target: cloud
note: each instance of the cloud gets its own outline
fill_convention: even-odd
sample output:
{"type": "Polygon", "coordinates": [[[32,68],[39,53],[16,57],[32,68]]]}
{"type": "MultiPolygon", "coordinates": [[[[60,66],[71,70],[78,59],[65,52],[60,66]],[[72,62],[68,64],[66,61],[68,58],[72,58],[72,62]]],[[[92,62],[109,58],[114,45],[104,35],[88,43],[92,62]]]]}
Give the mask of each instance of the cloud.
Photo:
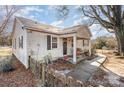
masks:
{"type": "Polygon", "coordinates": [[[82,6],[81,5],[77,5],[73,8],[78,9],[82,6]]]}
{"type": "Polygon", "coordinates": [[[51,25],[56,26],[58,26],[62,24],[64,22],[61,20],[57,21],[55,21],[51,23],[51,25]]]}
{"type": "Polygon", "coordinates": [[[75,15],[71,18],[73,19],[76,19],[79,15],[75,15]]]}
{"type": "Polygon", "coordinates": [[[44,21],[37,21],[43,24],[48,24],[44,21]]]}
{"type": "Polygon", "coordinates": [[[73,21],[73,26],[82,24],[82,18],[80,18],[73,21]]]}
{"type": "MultiPolygon", "coordinates": [[[[75,18],[73,22],[73,26],[77,25],[81,25],[82,24],[87,25],[88,19],[88,17],[82,16],[80,17],[79,18],[80,19],[77,19],[75,18]]],[[[74,15],[76,16],[72,16],[75,17],[77,16],[78,17],[78,15],[74,15]]]]}
{"type": "Polygon", "coordinates": [[[93,37],[91,38],[95,38],[100,36],[109,35],[114,35],[110,33],[104,28],[99,24],[94,24],[90,27],[91,33],[92,31],[93,37]]]}
{"type": "Polygon", "coordinates": [[[49,7],[48,5],[48,10],[53,10],[59,7],[57,6],[59,5],[50,5],[49,7]]]}
{"type": "Polygon", "coordinates": [[[30,14],[31,12],[38,13],[44,12],[44,10],[38,6],[26,6],[24,7],[19,11],[15,14],[15,16],[19,16],[26,17],[35,18],[31,15],[30,17],[30,14]]]}
{"type": "Polygon", "coordinates": [[[39,12],[40,13],[44,11],[43,9],[38,6],[27,6],[23,9],[21,10],[25,12],[26,10],[27,14],[29,12],[39,12]]]}

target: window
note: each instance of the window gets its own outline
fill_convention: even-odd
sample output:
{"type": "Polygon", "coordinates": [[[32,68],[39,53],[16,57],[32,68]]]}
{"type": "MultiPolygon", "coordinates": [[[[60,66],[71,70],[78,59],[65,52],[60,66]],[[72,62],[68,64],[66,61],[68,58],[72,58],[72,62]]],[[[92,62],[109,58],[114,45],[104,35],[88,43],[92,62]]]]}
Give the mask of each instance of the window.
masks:
{"type": "Polygon", "coordinates": [[[16,50],[16,40],[15,38],[15,43],[14,47],[16,50]]]}
{"type": "Polygon", "coordinates": [[[89,40],[83,40],[83,46],[89,46],[89,40]]]}
{"type": "Polygon", "coordinates": [[[52,48],[57,48],[57,37],[52,37],[51,39],[51,35],[47,35],[47,50],[51,50],[51,46],[52,44],[52,48]],[[52,38],[52,43],[51,41],[52,38]]]}
{"type": "Polygon", "coordinates": [[[19,38],[19,48],[23,48],[23,36],[22,36],[20,37],[19,38]]]}
{"type": "Polygon", "coordinates": [[[57,48],[57,37],[52,37],[52,48],[57,48]]]}
{"type": "Polygon", "coordinates": [[[23,36],[21,36],[21,42],[20,47],[23,48],[23,36]]]}
{"type": "Polygon", "coordinates": [[[19,43],[18,44],[20,49],[20,36],[18,39],[19,43]]]}
{"type": "Polygon", "coordinates": [[[83,46],[85,46],[85,43],[83,39],[83,46]]]}
{"type": "Polygon", "coordinates": [[[51,36],[49,35],[47,35],[47,50],[51,50],[51,36]]]}
{"type": "Polygon", "coordinates": [[[89,40],[87,40],[87,46],[89,46],[89,40]]]}

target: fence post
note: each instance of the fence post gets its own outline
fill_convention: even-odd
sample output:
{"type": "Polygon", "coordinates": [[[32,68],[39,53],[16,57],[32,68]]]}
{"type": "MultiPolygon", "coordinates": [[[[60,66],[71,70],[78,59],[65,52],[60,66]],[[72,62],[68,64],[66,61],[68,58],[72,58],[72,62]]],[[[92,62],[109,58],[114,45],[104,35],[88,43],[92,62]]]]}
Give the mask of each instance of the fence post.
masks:
{"type": "Polygon", "coordinates": [[[42,86],[46,85],[45,84],[45,65],[46,64],[42,63],[42,86]]]}

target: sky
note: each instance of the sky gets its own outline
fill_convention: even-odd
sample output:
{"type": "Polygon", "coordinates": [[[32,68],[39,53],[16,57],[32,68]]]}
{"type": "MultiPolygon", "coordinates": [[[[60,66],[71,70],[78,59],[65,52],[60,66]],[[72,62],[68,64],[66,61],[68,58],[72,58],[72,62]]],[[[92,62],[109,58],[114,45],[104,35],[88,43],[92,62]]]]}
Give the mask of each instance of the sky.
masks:
{"type": "MultiPolygon", "coordinates": [[[[57,14],[58,16],[58,12],[55,9],[56,6],[38,5],[40,6],[36,5],[27,5],[29,6],[23,5],[25,6],[17,6],[22,8],[21,9],[21,10],[16,13],[15,16],[19,16],[31,19],[37,21],[41,23],[48,24],[58,27],[63,28],[65,28],[81,24],[85,24],[85,21],[89,18],[82,16],[83,15],[79,12],[77,12],[77,10],[78,6],[72,6],[74,5],[69,6],[70,12],[69,10],[69,14],[67,18],[63,20],[64,19],[58,19],[57,14]]],[[[93,38],[95,38],[99,36],[106,35],[110,35],[106,30],[102,28],[101,30],[101,26],[97,24],[98,25],[92,25],[90,28],[92,35],[93,33],[93,38]]]]}

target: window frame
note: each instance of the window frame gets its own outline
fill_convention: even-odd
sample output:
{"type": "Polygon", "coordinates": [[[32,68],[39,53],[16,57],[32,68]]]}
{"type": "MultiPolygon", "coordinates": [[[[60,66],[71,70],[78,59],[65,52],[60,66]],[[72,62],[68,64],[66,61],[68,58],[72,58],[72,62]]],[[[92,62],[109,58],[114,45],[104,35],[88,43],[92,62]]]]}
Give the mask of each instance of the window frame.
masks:
{"type": "Polygon", "coordinates": [[[58,38],[54,36],[52,38],[52,43],[51,41],[52,45],[52,49],[58,48],[58,38]]]}

